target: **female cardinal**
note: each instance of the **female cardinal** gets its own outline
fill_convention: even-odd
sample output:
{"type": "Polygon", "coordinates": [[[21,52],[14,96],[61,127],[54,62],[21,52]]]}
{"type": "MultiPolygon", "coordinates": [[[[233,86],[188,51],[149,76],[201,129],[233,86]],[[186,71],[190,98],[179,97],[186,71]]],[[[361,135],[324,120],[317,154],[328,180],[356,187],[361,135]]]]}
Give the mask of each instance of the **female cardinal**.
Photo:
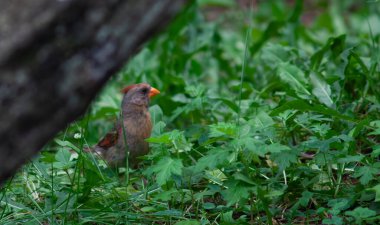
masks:
{"type": "Polygon", "coordinates": [[[139,84],[135,84],[125,87],[122,91],[124,94],[121,106],[122,108],[121,117],[117,122],[114,129],[110,132],[106,134],[104,138],[94,147],[94,151],[101,155],[106,160],[110,166],[120,166],[125,164],[126,156],[126,150],[129,150],[129,156],[128,160],[131,167],[137,166],[138,161],[137,157],[147,154],[149,150],[149,146],[145,139],[150,137],[152,127],[149,110],[148,109],[150,98],[160,93],[158,90],[145,83],[141,83],[139,84]],[[127,149],[126,149],[125,144],[127,144],[127,149]]]}

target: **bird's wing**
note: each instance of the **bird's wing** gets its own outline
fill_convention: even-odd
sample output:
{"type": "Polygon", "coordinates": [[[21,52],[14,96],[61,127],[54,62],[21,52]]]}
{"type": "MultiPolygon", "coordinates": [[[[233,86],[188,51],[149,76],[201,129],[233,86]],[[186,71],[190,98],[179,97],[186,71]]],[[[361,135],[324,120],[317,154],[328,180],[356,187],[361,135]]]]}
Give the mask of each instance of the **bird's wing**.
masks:
{"type": "Polygon", "coordinates": [[[117,130],[112,130],[112,131],[108,133],[101,139],[97,145],[98,146],[104,148],[108,148],[113,146],[117,143],[118,135],[118,134],[117,130]]]}

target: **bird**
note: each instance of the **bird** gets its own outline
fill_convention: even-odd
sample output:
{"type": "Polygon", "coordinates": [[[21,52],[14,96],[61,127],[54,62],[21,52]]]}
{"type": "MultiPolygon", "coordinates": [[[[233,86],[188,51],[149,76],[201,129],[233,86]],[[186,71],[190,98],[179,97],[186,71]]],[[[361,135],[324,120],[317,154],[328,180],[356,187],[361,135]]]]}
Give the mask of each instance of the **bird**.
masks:
{"type": "Polygon", "coordinates": [[[149,152],[149,144],[144,140],[150,137],[152,129],[151,116],[150,118],[149,107],[150,99],[154,96],[158,95],[160,91],[146,83],[139,83],[130,85],[122,89],[123,97],[121,104],[121,110],[120,117],[117,121],[113,129],[109,132],[93,147],[93,151],[101,156],[107,163],[111,167],[116,167],[125,166],[126,162],[126,150],[129,152],[128,157],[128,163],[130,168],[136,167],[139,162],[139,157],[145,155],[149,152]]]}

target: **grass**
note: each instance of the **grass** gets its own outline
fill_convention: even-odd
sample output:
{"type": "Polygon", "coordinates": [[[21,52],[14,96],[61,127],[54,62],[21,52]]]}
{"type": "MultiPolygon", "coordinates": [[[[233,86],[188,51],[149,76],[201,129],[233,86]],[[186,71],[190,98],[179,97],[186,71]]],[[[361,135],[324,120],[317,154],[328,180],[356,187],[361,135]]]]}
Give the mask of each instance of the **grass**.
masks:
{"type": "Polygon", "coordinates": [[[380,219],[379,157],[380,153],[380,70],[379,66],[380,6],[379,1],[296,1],[293,6],[281,1],[260,1],[252,7],[240,7],[233,1],[216,1],[202,0],[187,8],[164,33],[147,44],[106,86],[83,118],[70,125],[44,148],[42,152],[5,185],[0,193],[0,224],[169,224],[184,225],[207,224],[378,224],[380,219]],[[150,139],[151,151],[139,169],[112,171],[98,158],[83,152],[84,145],[94,145],[113,125],[118,115],[121,96],[119,91],[123,86],[144,81],[159,89],[162,93],[153,100],[150,109],[154,126],[153,133],[150,139]]]}

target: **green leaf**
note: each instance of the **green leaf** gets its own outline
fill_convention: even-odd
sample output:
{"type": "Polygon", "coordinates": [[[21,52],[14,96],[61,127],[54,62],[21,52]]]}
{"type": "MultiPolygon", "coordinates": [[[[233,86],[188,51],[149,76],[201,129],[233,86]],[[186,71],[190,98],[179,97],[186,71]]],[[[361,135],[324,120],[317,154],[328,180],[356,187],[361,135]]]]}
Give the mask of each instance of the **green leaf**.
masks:
{"type": "Polygon", "coordinates": [[[156,163],[158,164],[153,165],[149,170],[154,173],[157,174],[156,179],[158,184],[161,185],[165,184],[165,183],[171,179],[172,175],[181,175],[183,166],[182,161],[181,159],[174,159],[169,157],[165,157],[163,158],[156,163]]]}
{"type": "Polygon", "coordinates": [[[222,213],[221,220],[222,221],[224,222],[221,224],[225,224],[227,225],[231,224],[235,224],[235,220],[233,218],[233,211],[230,211],[222,213]]]}
{"type": "Polygon", "coordinates": [[[375,145],[372,147],[373,149],[372,153],[371,151],[371,156],[374,158],[379,156],[380,154],[380,145],[375,145]]]}
{"type": "Polygon", "coordinates": [[[233,156],[233,153],[227,149],[223,148],[215,148],[217,149],[210,150],[206,156],[204,156],[198,160],[195,166],[194,170],[198,172],[205,170],[207,168],[213,170],[211,169],[216,169],[218,166],[223,165],[229,163],[233,156]]]}
{"type": "Polygon", "coordinates": [[[356,178],[360,177],[360,183],[364,185],[368,184],[374,177],[374,176],[380,172],[380,170],[376,168],[368,166],[363,166],[356,170],[353,176],[356,178]]]}
{"type": "Polygon", "coordinates": [[[267,44],[262,50],[263,53],[262,53],[261,57],[264,63],[265,62],[267,64],[271,66],[274,64],[276,65],[283,62],[287,62],[289,59],[291,55],[289,53],[291,49],[288,47],[283,46],[278,44],[267,44]]]}
{"type": "Polygon", "coordinates": [[[210,202],[207,202],[203,204],[203,208],[207,210],[214,209],[216,208],[216,205],[215,204],[210,202]]]}
{"type": "Polygon", "coordinates": [[[328,202],[328,206],[332,207],[329,211],[330,214],[336,215],[340,214],[341,211],[345,210],[350,207],[349,200],[344,198],[340,198],[342,199],[332,199],[328,202]]]}
{"type": "Polygon", "coordinates": [[[279,143],[275,143],[268,145],[266,148],[267,152],[272,153],[279,153],[285,151],[291,150],[291,148],[287,146],[283,145],[279,143]]]}
{"type": "Polygon", "coordinates": [[[163,112],[159,105],[154,105],[150,107],[149,106],[149,111],[151,116],[151,120],[154,125],[160,121],[161,121],[163,116],[163,112]]]}
{"type": "Polygon", "coordinates": [[[210,125],[210,132],[209,136],[212,137],[230,136],[231,137],[235,136],[237,133],[237,128],[235,124],[229,123],[219,122],[221,123],[210,125]]]}
{"type": "Polygon", "coordinates": [[[303,0],[297,0],[295,4],[294,9],[291,15],[288,20],[289,22],[293,23],[297,23],[299,21],[301,14],[302,16],[303,8],[303,0]]]}
{"type": "Polygon", "coordinates": [[[277,74],[280,78],[280,79],[291,87],[292,87],[299,97],[304,99],[308,99],[311,94],[307,89],[307,84],[308,82],[302,70],[300,70],[297,66],[289,64],[290,63],[280,63],[277,70],[277,74]]]}
{"type": "Polygon", "coordinates": [[[300,206],[305,207],[309,204],[310,201],[313,196],[313,193],[308,191],[303,191],[302,193],[302,197],[296,202],[292,208],[291,208],[293,212],[299,208],[300,206]]]}
{"type": "Polygon", "coordinates": [[[380,135],[380,128],[378,128],[373,131],[367,134],[370,135],[380,135]]]}
{"type": "Polygon", "coordinates": [[[265,128],[273,126],[275,123],[271,117],[265,112],[264,111],[260,111],[255,117],[248,122],[251,125],[255,128],[261,130],[265,128]]]}
{"type": "Polygon", "coordinates": [[[312,111],[331,116],[341,119],[349,121],[356,122],[357,121],[353,118],[349,116],[344,115],[341,113],[332,109],[326,107],[322,105],[312,105],[302,100],[295,100],[293,101],[289,101],[275,109],[269,114],[272,116],[276,116],[280,113],[290,109],[297,110],[304,112],[312,111]]]}
{"type": "Polygon", "coordinates": [[[331,89],[329,85],[318,75],[315,73],[311,73],[310,76],[311,82],[313,86],[312,93],[317,97],[320,102],[324,104],[328,107],[330,108],[334,108],[334,103],[331,97],[331,89]]]}
{"type": "Polygon", "coordinates": [[[75,164],[74,162],[70,161],[71,155],[71,153],[66,149],[61,149],[56,153],[55,158],[57,161],[58,162],[54,162],[53,165],[56,168],[63,169],[67,169],[71,167],[71,166],[75,164]]]}
{"type": "Polygon", "coordinates": [[[371,210],[367,208],[359,207],[358,207],[351,211],[346,211],[345,214],[346,215],[354,217],[356,221],[356,223],[361,223],[361,220],[364,219],[375,216],[376,215],[376,211],[371,210]]]}
{"type": "Polygon", "coordinates": [[[226,98],[216,98],[211,100],[218,100],[222,102],[226,105],[236,113],[240,112],[239,111],[239,109],[238,105],[234,102],[226,98]]]}
{"type": "Polygon", "coordinates": [[[227,202],[227,206],[230,206],[241,201],[246,200],[249,198],[249,192],[252,188],[241,184],[240,182],[236,181],[231,181],[229,182],[228,182],[224,185],[228,188],[227,189],[222,191],[222,194],[224,198],[227,202]]]}
{"type": "Polygon", "coordinates": [[[375,191],[375,202],[379,202],[380,200],[380,184],[377,185],[371,188],[366,189],[369,190],[375,191]]]}
{"type": "Polygon", "coordinates": [[[247,149],[249,153],[263,157],[267,154],[267,150],[269,150],[265,147],[267,147],[263,141],[254,138],[248,137],[244,137],[246,138],[241,139],[241,141],[244,145],[246,149],[247,149]]]}
{"type": "Polygon", "coordinates": [[[286,23],[283,21],[271,21],[258,41],[254,43],[250,49],[251,55],[252,58],[256,53],[258,53],[261,48],[264,44],[265,43],[271,39],[271,37],[276,36],[278,35],[279,31],[286,23]]]}
{"type": "Polygon", "coordinates": [[[325,137],[329,130],[330,132],[331,128],[330,125],[326,124],[315,124],[311,126],[310,125],[310,129],[321,136],[321,137],[325,137]]]}
{"type": "Polygon", "coordinates": [[[152,143],[169,144],[170,142],[170,135],[167,133],[165,133],[158,136],[152,137],[151,137],[145,140],[148,141],[146,142],[152,143]]]}
{"type": "Polygon", "coordinates": [[[342,158],[339,158],[338,161],[340,163],[344,163],[359,162],[364,158],[364,155],[348,155],[350,156],[346,156],[342,158]]]}
{"type": "Polygon", "coordinates": [[[341,36],[330,38],[329,38],[325,45],[319,50],[311,57],[311,67],[313,71],[318,71],[318,69],[322,61],[324,55],[328,50],[333,49],[334,44],[335,45],[339,45],[345,41],[345,35],[339,35],[341,36]]]}
{"type": "Polygon", "coordinates": [[[322,220],[322,224],[331,225],[343,225],[343,219],[341,217],[334,215],[330,218],[326,218],[322,220]]]}
{"type": "Polygon", "coordinates": [[[81,150],[73,144],[72,143],[68,141],[64,141],[57,139],[53,140],[59,145],[63,147],[67,147],[72,149],[78,153],[82,151],[81,150]]]}
{"type": "Polygon", "coordinates": [[[271,159],[278,165],[280,170],[284,170],[285,169],[291,165],[291,163],[296,163],[298,159],[298,152],[290,150],[287,150],[276,153],[271,154],[271,159]]]}
{"type": "Polygon", "coordinates": [[[233,176],[236,180],[244,182],[251,185],[255,185],[255,182],[252,182],[254,181],[242,173],[235,173],[233,176]]]}
{"type": "Polygon", "coordinates": [[[166,125],[163,121],[159,121],[155,123],[152,130],[152,135],[153,137],[157,137],[159,136],[163,133],[164,129],[166,126],[166,125]]]}

